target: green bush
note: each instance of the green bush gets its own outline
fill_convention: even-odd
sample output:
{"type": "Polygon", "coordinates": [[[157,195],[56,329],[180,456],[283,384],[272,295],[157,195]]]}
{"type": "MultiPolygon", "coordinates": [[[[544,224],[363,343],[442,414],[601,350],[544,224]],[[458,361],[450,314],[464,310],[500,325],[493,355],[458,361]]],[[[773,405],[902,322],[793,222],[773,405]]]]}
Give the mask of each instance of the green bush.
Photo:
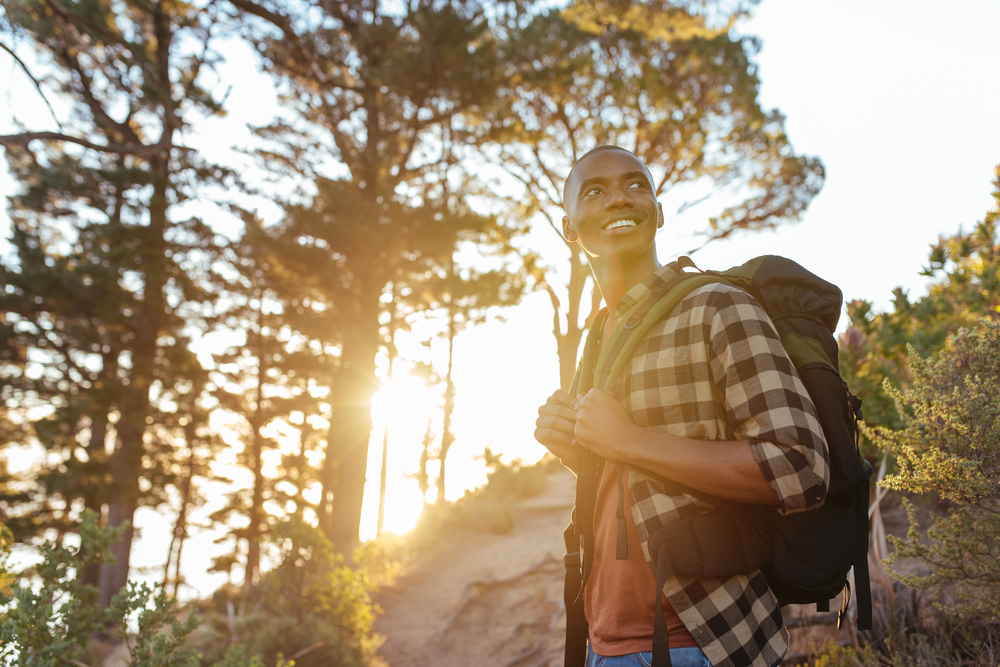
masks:
{"type": "Polygon", "coordinates": [[[868,647],[857,647],[843,646],[832,640],[812,656],[814,663],[814,667],[875,667],[880,664],[878,657],[874,651],[868,647]]]}
{"type": "MultiPolygon", "coordinates": [[[[109,547],[122,531],[99,527],[97,516],[86,511],[80,521],[81,548],[43,544],[40,548],[43,562],[16,575],[9,573],[10,533],[0,528],[0,667],[62,667],[95,664],[88,641],[97,632],[113,634],[127,646],[131,667],[293,667],[373,667],[383,664],[375,655],[379,640],[370,632],[375,612],[369,595],[374,585],[363,567],[349,567],[333,550],[319,531],[303,524],[288,524],[279,528],[271,548],[278,566],[264,575],[245,600],[254,613],[234,618],[230,616],[226,590],[216,595],[216,613],[207,614],[207,623],[201,625],[193,613],[183,619],[165,593],[143,583],[129,582],[104,611],[99,608],[97,588],[77,582],[76,569],[94,563],[110,562],[109,547]]],[[[393,569],[385,554],[369,548],[368,561],[377,561],[381,577],[393,569]]]]}
{"type": "MultiPolygon", "coordinates": [[[[247,591],[219,590],[214,597],[213,626],[217,638],[204,647],[203,666],[222,659],[229,646],[237,643],[250,655],[260,655],[267,666],[281,659],[293,659],[297,667],[359,667],[381,664],[376,654],[380,639],[372,635],[375,608],[370,596],[375,586],[366,567],[348,565],[340,554],[336,553],[321,530],[293,519],[276,527],[264,551],[276,566],[264,574],[258,584],[247,591]],[[230,619],[229,608],[252,609],[252,613],[230,619]]],[[[369,566],[377,567],[379,576],[386,577],[393,566],[370,548],[361,552],[369,566]]]]}
{"type": "Polygon", "coordinates": [[[492,499],[507,500],[535,497],[544,491],[546,484],[546,476],[551,470],[551,461],[557,461],[550,455],[533,465],[526,465],[519,459],[514,459],[510,464],[504,464],[501,460],[501,456],[492,452],[490,448],[486,448],[480,458],[488,469],[486,485],[480,489],[478,495],[492,499]]]}
{"type": "MultiPolygon", "coordinates": [[[[85,511],[80,524],[80,549],[46,543],[39,548],[43,560],[36,566],[15,575],[6,574],[9,585],[0,588],[0,666],[64,667],[68,664],[86,664],[89,636],[99,631],[115,632],[130,648],[130,664],[136,667],[194,667],[198,665],[196,652],[188,645],[188,638],[197,623],[192,616],[182,623],[173,612],[173,605],[161,590],[156,596],[148,585],[131,582],[113,598],[108,608],[101,611],[97,601],[98,592],[95,587],[79,583],[75,574],[79,567],[111,561],[109,548],[125,528],[111,530],[99,527],[97,515],[85,511]],[[138,627],[138,634],[128,634],[128,627],[138,627]]],[[[0,547],[0,572],[6,572],[11,540],[4,538],[0,547]]]]}
{"type": "Polygon", "coordinates": [[[327,619],[274,616],[259,613],[238,618],[234,621],[232,634],[226,633],[223,641],[205,647],[201,664],[210,665],[225,662],[226,654],[237,648],[236,658],[245,659],[244,655],[255,656],[265,665],[281,664],[286,661],[293,661],[296,667],[316,667],[322,665],[352,666],[373,664],[372,656],[367,660],[359,655],[353,642],[344,641],[341,629],[327,619]]]}
{"type": "Polygon", "coordinates": [[[426,508],[421,514],[416,527],[407,537],[409,544],[417,548],[436,541],[442,530],[452,529],[497,534],[509,534],[514,528],[515,520],[510,505],[514,502],[539,495],[545,489],[547,475],[555,469],[562,467],[557,458],[547,455],[536,464],[526,465],[519,458],[506,465],[499,455],[486,448],[478,458],[484,461],[487,471],[487,484],[466,492],[463,497],[452,503],[436,504],[426,508]]]}
{"type": "Polygon", "coordinates": [[[928,531],[929,542],[920,534],[910,508],[910,531],[905,539],[895,539],[891,565],[907,558],[916,558],[931,568],[928,576],[897,575],[906,585],[938,592],[953,584],[960,588],[953,602],[938,604],[961,617],[1000,618],[1000,483],[1000,324],[983,321],[977,330],[960,330],[943,352],[925,359],[910,349],[909,363],[914,377],[904,391],[886,383],[886,391],[893,397],[904,425],[900,430],[881,427],[865,429],[870,439],[896,457],[899,471],[883,480],[884,487],[921,494],[935,494],[953,504],[946,517],[938,518],[928,531]]]}

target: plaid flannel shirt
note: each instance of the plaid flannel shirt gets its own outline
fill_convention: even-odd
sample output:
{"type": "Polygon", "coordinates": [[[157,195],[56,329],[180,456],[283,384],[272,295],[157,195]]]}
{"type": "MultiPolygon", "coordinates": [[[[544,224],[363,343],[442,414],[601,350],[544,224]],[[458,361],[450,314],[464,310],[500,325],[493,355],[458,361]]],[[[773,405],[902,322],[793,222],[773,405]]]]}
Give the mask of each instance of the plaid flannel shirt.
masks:
{"type": "MultiPolygon", "coordinates": [[[[828,450],[815,408],[764,309],[744,291],[726,284],[711,284],[693,290],[641,340],[615,387],[615,395],[639,427],[694,439],[724,441],[746,440],[769,485],[777,492],[782,514],[811,509],[822,505],[829,480],[828,450]]],[[[788,640],[777,601],[759,570],[723,579],[672,577],[662,591],[714,667],[769,667],[777,665],[787,650],[788,640]]],[[[712,510],[705,502],[686,495],[668,496],[660,483],[629,467],[629,501],[645,559],[655,575],[649,548],[650,537],[660,528],[684,516],[712,510]]],[[[619,316],[647,296],[654,285],[677,275],[665,266],[625,295],[616,308],[619,316]]]]}

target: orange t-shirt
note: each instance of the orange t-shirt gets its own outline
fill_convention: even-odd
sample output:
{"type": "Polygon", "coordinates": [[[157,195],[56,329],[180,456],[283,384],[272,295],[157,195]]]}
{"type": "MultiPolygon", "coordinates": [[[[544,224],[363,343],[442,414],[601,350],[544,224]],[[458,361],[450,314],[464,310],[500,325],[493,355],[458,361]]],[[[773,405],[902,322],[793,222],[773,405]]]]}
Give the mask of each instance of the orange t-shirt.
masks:
{"type": "MultiPolygon", "coordinates": [[[[585,610],[588,621],[591,646],[595,653],[605,656],[616,656],[652,650],[655,613],[655,599],[656,581],[644,558],[628,501],[627,478],[627,466],[623,465],[623,479],[626,483],[625,514],[627,529],[628,557],[625,561],[616,559],[618,485],[616,468],[613,462],[606,462],[599,482],[594,520],[595,546],[592,566],[585,589],[585,610]]],[[[697,643],[664,596],[662,603],[671,648],[696,647],[697,643]]]]}

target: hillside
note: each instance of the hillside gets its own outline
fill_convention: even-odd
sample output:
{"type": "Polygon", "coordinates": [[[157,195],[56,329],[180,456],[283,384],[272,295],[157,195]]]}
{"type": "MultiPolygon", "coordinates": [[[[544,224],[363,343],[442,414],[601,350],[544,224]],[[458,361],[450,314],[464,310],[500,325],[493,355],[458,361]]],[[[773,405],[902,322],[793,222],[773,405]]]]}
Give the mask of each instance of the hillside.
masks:
{"type": "MultiPolygon", "coordinates": [[[[549,474],[543,494],[512,506],[515,522],[512,532],[506,535],[472,532],[445,532],[434,546],[423,551],[394,585],[381,590],[375,599],[384,611],[375,623],[375,631],[387,638],[379,653],[390,667],[467,667],[472,664],[493,667],[537,667],[562,665],[565,618],[562,601],[564,548],[562,535],[572,508],[575,479],[567,470],[549,474]]],[[[832,639],[843,642],[849,639],[848,629],[839,631],[827,625],[811,625],[830,615],[816,615],[813,609],[792,605],[782,610],[792,634],[792,644],[785,664],[792,665],[807,651],[832,639]]]]}

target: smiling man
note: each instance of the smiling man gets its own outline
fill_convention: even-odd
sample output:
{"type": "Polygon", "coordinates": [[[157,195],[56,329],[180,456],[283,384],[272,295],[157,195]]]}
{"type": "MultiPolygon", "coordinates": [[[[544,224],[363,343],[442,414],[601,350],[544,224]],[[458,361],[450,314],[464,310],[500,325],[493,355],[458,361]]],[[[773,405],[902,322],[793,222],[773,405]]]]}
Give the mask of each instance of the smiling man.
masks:
{"type": "MultiPolygon", "coordinates": [[[[777,601],[759,570],[726,578],[672,577],[658,593],[649,542],[656,530],[681,518],[713,509],[704,502],[687,495],[669,495],[659,478],[675,480],[703,493],[740,502],[775,506],[782,513],[802,511],[822,504],[829,479],[828,452],[816,411],[764,310],[746,293],[728,284],[711,284],[694,289],[640,341],[612,393],[593,389],[576,397],[560,389],[540,408],[534,437],[578,474],[589,474],[598,480],[592,520],[593,553],[584,553],[584,606],[589,628],[588,666],[620,667],[650,665],[657,598],[662,594],[663,615],[669,632],[670,658],[675,667],[777,666],[788,647],[777,601]],[[601,461],[599,469],[580,472],[582,450],[589,451],[586,461],[601,461]]],[[[578,243],[586,253],[606,306],[591,329],[596,355],[624,312],[677,274],[658,263],[654,238],[664,219],[649,170],[633,153],[608,145],[591,151],[576,163],[565,182],[563,227],[566,240],[578,243]]]]}

